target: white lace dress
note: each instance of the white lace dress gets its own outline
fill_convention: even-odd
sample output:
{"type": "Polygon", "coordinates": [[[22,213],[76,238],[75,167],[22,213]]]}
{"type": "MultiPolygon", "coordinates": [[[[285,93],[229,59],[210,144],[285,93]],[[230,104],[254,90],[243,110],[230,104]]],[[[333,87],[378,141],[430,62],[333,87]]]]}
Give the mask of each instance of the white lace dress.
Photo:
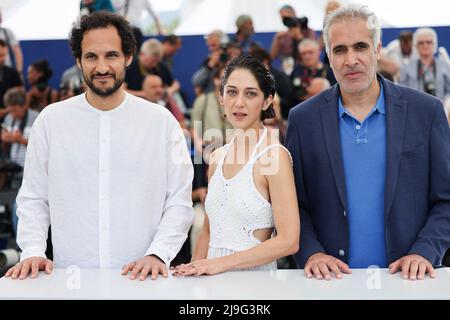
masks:
{"type": "MultiPolygon", "coordinates": [[[[253,167],[258,158],[271,148],[276,147],[280,147],[285,148],[279,144],[266,147],[258,155],[256,153],[268,131],[266,129],[261,136],[249,160],[245,165],[235,176],[230,179],[226,179],[223,175],[222,165],[230,147],[233,143],[234,139],[228,144],[224,146],[225,150],[209,183],[207,196],[205,203],[205,208],[209,219],[210,229],[210,239],[208,251],[208,258],[213,258],[226,256],[234,253],[252,248],[261,243],[258,239],[254,237],[254,231],[259,229],[274,228],[274,222],[271,204],[262,196],[255,186],[253,178],[253,167]]],[[[246,270],[277,270],[277,265],[276,261],[267,264],[245,269],[246,270]]]]}

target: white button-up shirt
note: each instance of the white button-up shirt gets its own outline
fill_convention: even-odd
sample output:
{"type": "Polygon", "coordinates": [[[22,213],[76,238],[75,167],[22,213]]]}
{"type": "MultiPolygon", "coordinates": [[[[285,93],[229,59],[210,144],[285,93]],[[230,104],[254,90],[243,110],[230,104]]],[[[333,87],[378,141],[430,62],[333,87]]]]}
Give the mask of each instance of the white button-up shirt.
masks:
{"type": "Polygon", "coordinates": [[[109,111],[101,111],[91,106],[83,94],[49,106],[42,111],[32,129],[26,157],[23,183],[17,198],[19,223],[17,241],[23,252],[20,260],[33,256],[45,256],[47,228],[51,224],[54,263],[56,267],[78,266],[82,268],[120,268],[124,265],[149,254],[155,254],[168,265],[178,252],[187,237],[187,233],[193,221],[194,213],[192,208],[191,193],[193,170],[184,135],[179,125],[169,111],[160,106],[128,94],[119,106],[109,111]]]}

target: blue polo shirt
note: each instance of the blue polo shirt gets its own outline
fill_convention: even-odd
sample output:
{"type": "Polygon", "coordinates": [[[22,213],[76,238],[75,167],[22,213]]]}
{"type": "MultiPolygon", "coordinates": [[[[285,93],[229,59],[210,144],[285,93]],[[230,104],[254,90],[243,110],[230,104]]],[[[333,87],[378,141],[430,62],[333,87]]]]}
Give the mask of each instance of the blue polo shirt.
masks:
{"type": "Polygon", "coordinates": [[[384,215],[384,200],[386,165],[386,114],[383,88],[380,83],[381,88],[380,95],[376,104],[363,122],[359,122],[342,104],[343,99],[339,98],[339,118],[340,136],[345,176],[347,199],[347,216],[349,228],[349,242],[348,263],[351,268],[364,268],[373,265],[383,268],[387,267],[384,215]]]}

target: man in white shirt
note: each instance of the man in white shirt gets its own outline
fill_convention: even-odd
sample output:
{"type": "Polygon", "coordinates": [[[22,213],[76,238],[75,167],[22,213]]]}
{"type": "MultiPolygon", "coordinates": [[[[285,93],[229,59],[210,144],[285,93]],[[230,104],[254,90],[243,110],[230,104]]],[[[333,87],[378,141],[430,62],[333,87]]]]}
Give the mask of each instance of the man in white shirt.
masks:
{"type": "Polygon", "coordinates": [[[125,92],[122,85],[126,68],[131,62],[136,49],[135,41],[128,23],[120,16],[105,12],[97,12],[85,17],[72,30],[70,44],[87,86],[87,92],[49,106],[43,110],[33,126],[28,145],[22,186],[17,199],[19,220],[17,241],[22,250],[21,261],[7,272],[6,276],[23,279],[31,272],[31,278],[36,277],[39,269],[51,273],[53,262],[45,258],[47,231],[51,221],[54,264],[57,269],[75,265],[81,268],[122,268],[122,276],[131,272],[130,278],[144,280],[150,273],[153,280],[160,274],[167,278],[167,268],[185,241],[194,216],[191,199],[191,187],[193,171],[184,136],[178,123],[168,110],[125,92]]]}

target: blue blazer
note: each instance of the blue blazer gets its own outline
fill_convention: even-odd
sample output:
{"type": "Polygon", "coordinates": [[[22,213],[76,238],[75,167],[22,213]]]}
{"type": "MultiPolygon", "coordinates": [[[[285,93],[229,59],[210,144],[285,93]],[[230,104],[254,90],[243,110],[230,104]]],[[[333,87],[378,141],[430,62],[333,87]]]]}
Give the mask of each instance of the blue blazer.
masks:
{"type": "MultiPolygon", "coordinates": [[[[387,261],[391,263],[407,254],[418,254],[426,258],[435,266],[440,266],[446,249],[450,247],[450,132],[442,104],[438,99],[416,90],[397,85],[379,76],[384,89],[386,109],[387,151],[387,161],[384,212],[387,261]]],[[[348,224],[346,216],[346,188],[340,140],[338,109],[339,85],[338,84],[293,108],[289,114],[286,145],[293,157],[295,178],[301,222],[300,250],[295,256],[299,268],[303,268],[308,258],[315,253],[322,252],[348,262],[349,239],[348,224]]]]}

